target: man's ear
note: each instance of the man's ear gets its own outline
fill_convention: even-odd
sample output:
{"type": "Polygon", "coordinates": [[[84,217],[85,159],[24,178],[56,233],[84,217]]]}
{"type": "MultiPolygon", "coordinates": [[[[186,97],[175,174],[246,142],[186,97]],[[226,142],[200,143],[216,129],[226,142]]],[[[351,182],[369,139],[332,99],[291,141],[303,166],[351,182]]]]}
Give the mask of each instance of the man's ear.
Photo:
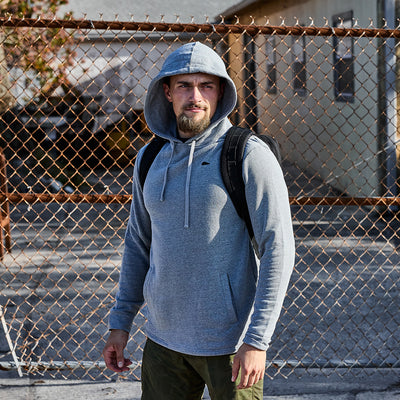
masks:
{"type": "Polygon", "coordinates": [[[166,97],[169,102],[172,102],[171,94],[170,92],[170,88],[168,84],[167,83],[163,83],[163,87],[164,93],[166,97]]]}

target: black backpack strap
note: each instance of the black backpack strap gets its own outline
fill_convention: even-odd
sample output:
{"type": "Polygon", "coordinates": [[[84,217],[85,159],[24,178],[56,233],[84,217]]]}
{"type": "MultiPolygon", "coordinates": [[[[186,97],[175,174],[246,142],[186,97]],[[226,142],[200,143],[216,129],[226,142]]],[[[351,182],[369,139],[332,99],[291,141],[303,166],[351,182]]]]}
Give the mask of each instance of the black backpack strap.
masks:
{"type": "Polygon", "coordinates": [[[254,233],[251,221],[245,194],[245,186],[242,175],[243,159],[247,142],[250,136],[254,135],[261,139],[268,145],[280,164],[281,164],[281,156],[279,144],[273,137],[266,135],[256,135],[250,129],[232,126],[228,131],[225,138],[221,155],[221,172],[224,184],[239,216],[244,220],[251,240],[258,256],[258,247],[254,237],[254,233]]]}
{"type": "Polygon", "coordinates": [[[262,140],[268,145],[272,152],[275,156],[277,160],[280,165],[282,164],[282,158],[279,144],[277,140],[271,136],[264,134],[260,135],[255,135],[262,140]]]}
{"type": "Polygon", "coordinates": [[[221,173],[225,186],[239,216],[245,221],[248,232],[252,242],[254,238],[254,233],[251,222],[245,195],[245,187],[242,175],[242,166],[245,149],[248,138],[253,134],[251,130],[234,126],[228,130],[225,138],[221,155],[221,173]]]}
{"type": "Polygon", "coordinates": [[[144,151],[144,152],[140,161],[140,165],[138,165],[139,169],[139,182],[143,191],[144,184],[149,170],[155,158],[161,149],[168,140],[155,136],[148,144],[144,151]]]}

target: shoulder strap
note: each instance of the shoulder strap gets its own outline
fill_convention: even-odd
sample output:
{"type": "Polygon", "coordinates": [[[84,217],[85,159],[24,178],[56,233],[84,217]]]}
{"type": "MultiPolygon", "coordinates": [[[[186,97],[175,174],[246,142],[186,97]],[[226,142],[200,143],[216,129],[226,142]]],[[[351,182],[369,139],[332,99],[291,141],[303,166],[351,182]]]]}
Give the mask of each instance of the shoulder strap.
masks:
{"type": "Polygon", "coordinates": [[[228,130],[225,138],[221,155],[221,173],[225,186],[239,216],[245,221],[250,238],[253,240],[254,234],[247,205],[245,194],[245,187],[242,175],[242,170],[243,158],[247,141],[249,137],[253,134],[251,130],[234,126],[228,130]]]}
{"type": "Polygon", "coordinates": [[[155,158],[161,149],[168,140],[155,136],[148,144],[143,153],[140,163],[140,166],[138,163],[139,171],[139,182],[142,189],[144,185],[148,172],[155,158]]]}
{"type": "Polygon", "coordinates": [[[251,222],[245,194],[245,186],[242,175],[243,159],[247,142],[251,135],[255,135],[267,144],[277,159],[281,164],[281,155],[278,142],[270,136],[266,135],[256,135],[249,129],[233,126],[227,132],[223,147],[221,154],[221,173],[225,186],[238,214],[245,222],[250,237],[257,252],[257,249],[254,239],[254,233],[251,222]]]}
{"type": "Polygon", "coordinates": [[[275,156],[280,165],[282,164],[282,158],[278,141],[274,138],[273,137],[266,134],[263,134],[259,135],[255,135],[262,140],[268,145],[272,152],[275,156]]]}

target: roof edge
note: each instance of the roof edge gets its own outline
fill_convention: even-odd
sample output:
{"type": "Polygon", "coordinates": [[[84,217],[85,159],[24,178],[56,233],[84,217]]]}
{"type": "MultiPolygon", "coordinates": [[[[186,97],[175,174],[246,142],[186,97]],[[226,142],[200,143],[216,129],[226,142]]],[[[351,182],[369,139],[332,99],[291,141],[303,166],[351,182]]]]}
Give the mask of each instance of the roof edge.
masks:
{"type": "Polygon", "coordinates": [[[247,7],[259,2],[259,0],[244,0],[246,1],[242,1],[235,5],[222,12],[217,16],[214,18],[219,19],[221,18],[221,16],[226,17],[230,17],[234,16],[236,12],[240,11],[247,7]]]}

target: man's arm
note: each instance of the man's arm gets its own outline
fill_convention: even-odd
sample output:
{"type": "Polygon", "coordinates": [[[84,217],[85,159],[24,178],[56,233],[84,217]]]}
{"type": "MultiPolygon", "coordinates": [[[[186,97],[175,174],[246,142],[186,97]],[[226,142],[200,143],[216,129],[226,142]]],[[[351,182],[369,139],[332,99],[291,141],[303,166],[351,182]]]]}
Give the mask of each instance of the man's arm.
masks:
{"type": "Polygon", "coordinates": [[[149,216],[144,205],[142,189],[138,180],[138,171],[135,167],[132,189],[133,200],[131,205],[130,214],[124,240],[124,251],[119,280],[119,286],[114,307],[110,310],[109,323],[110,334],[103,351],[103,354],[107,367],[116,372],[126,371],[131,362],[123,357],[123,351],[127,343],[132,322],[144,302],[143,293],[143,288],[144,282],[149,266],[149,261],[150,237],[151,232],[149,216]]]}
{"type": "Polygon", "coordinates": [[[263,378],[265,372],[266,352],[280,313],[294,263],[295,251],[292,224],[288,194],[282,171],[277,161],[265,144],[257,144],[250,138],[248,145],[243,167],[243,177],[246,185],[246,198],[253,227],[261,258],[260,263],[259,275],[252,318],[244,339],[244,343],[239,349],[234,359],[232,370],[232,379],[236,380],[241,369],[241,377],[237,388],[246,388],[253,385],[263,378]]]}
{"type": "Polygon", "coordinates": [[[243,341],[247,344],[265,351],[268,347],[280,314],[294,264],[295,256],[295,247],[289,197],[282,170],[272,152],[264,143],[257,142],[252,137],[247,144],[245,157],[243,161],[243,177],[246,189],[246,198],[254,232],[260,255],[259,275],[256,289],[254,306],[251,320],[243,341]]]}
{"type": "Polygon", "coordinates": [[[119,373],[129,370],[128,366],[133,363],[128,359],[124,358],[124,350],[127,344],[129,335],[127,331],[116,329],[110,331],[110,334],[106,343],[103,350],[103,357],[105,361],[107,367],[113,371],[119,373]]]}

